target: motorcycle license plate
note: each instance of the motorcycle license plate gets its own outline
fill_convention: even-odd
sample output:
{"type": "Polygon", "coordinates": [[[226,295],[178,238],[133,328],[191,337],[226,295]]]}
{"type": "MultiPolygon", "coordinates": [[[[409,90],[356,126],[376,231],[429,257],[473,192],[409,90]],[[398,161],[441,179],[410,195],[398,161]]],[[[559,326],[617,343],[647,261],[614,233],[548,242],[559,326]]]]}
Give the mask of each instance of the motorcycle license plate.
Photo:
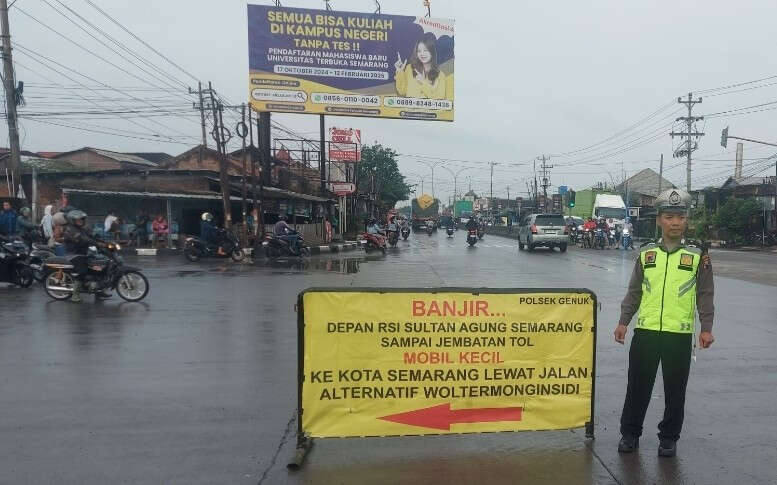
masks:
{"type": "Polygon", "coordinates": [[[557,234],[557,231],[555,230],[545,230],[544,233],[547,234],[553,234],[553,235],[557,234]]]}

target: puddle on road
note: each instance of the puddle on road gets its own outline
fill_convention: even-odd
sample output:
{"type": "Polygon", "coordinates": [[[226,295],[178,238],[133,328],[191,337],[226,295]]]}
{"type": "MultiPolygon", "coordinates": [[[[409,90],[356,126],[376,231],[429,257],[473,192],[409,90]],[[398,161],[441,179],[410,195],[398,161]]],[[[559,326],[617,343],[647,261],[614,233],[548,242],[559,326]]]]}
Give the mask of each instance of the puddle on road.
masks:
{"type": "Polygon", "coordinates": [[[313,259],[301,258],[268,260],[264,261],[263,266],[270,268],[287,270],[278,273],[301,272],[318,271],[345,274],[350,274],[357,273],[360,269],[360,265],[368,259],[361,257],[352,257],[350,258],[339,258],[313,259]]]}

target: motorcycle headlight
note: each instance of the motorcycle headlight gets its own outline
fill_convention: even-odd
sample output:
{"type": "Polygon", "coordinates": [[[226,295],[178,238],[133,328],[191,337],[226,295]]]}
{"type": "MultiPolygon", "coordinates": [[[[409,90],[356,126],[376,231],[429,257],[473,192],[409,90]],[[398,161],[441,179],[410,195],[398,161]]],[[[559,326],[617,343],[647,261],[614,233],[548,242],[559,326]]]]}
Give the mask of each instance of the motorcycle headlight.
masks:
{"type": "Polygon", "coordinates": [[[116,251],[120,251],[121,250],[121,246],[119,244],[115,244],[114,247],[116,251]]]}

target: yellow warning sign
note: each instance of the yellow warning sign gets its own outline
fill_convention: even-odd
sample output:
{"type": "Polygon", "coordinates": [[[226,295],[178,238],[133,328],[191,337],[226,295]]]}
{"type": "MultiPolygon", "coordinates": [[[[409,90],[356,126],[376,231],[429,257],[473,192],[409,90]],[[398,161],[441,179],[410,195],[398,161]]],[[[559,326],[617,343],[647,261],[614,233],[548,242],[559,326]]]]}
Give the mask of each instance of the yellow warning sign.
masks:
{"type": "Polygon", "coordinates": [[[563,429],[592,425],[596,296],[588,290],[479,290],[475,293],[464,290],[313,290],[302,293],[302,320],[300,330],[303,343],[301,386],[302,432],[311,437],[374,436],[563,429]]]}

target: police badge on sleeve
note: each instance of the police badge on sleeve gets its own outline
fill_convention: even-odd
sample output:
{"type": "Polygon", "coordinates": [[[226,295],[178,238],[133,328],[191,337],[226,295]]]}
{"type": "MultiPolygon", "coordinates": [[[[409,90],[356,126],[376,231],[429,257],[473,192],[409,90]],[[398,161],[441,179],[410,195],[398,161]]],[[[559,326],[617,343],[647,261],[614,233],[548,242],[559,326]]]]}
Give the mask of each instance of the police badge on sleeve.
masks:
{"type": "Polygon", "coordinates": [[[645,262],[644,267],[647,268],[651,268],[656,266],[656,251],[647,251],[645,254],[645,262]]]}
{"type": "Polygon", "coordinates": [[[694,254],[682,253],[680,259],[680,263],[678,267],[679,269],[688,270],[692,270],[694,259],[694,254]]]}

